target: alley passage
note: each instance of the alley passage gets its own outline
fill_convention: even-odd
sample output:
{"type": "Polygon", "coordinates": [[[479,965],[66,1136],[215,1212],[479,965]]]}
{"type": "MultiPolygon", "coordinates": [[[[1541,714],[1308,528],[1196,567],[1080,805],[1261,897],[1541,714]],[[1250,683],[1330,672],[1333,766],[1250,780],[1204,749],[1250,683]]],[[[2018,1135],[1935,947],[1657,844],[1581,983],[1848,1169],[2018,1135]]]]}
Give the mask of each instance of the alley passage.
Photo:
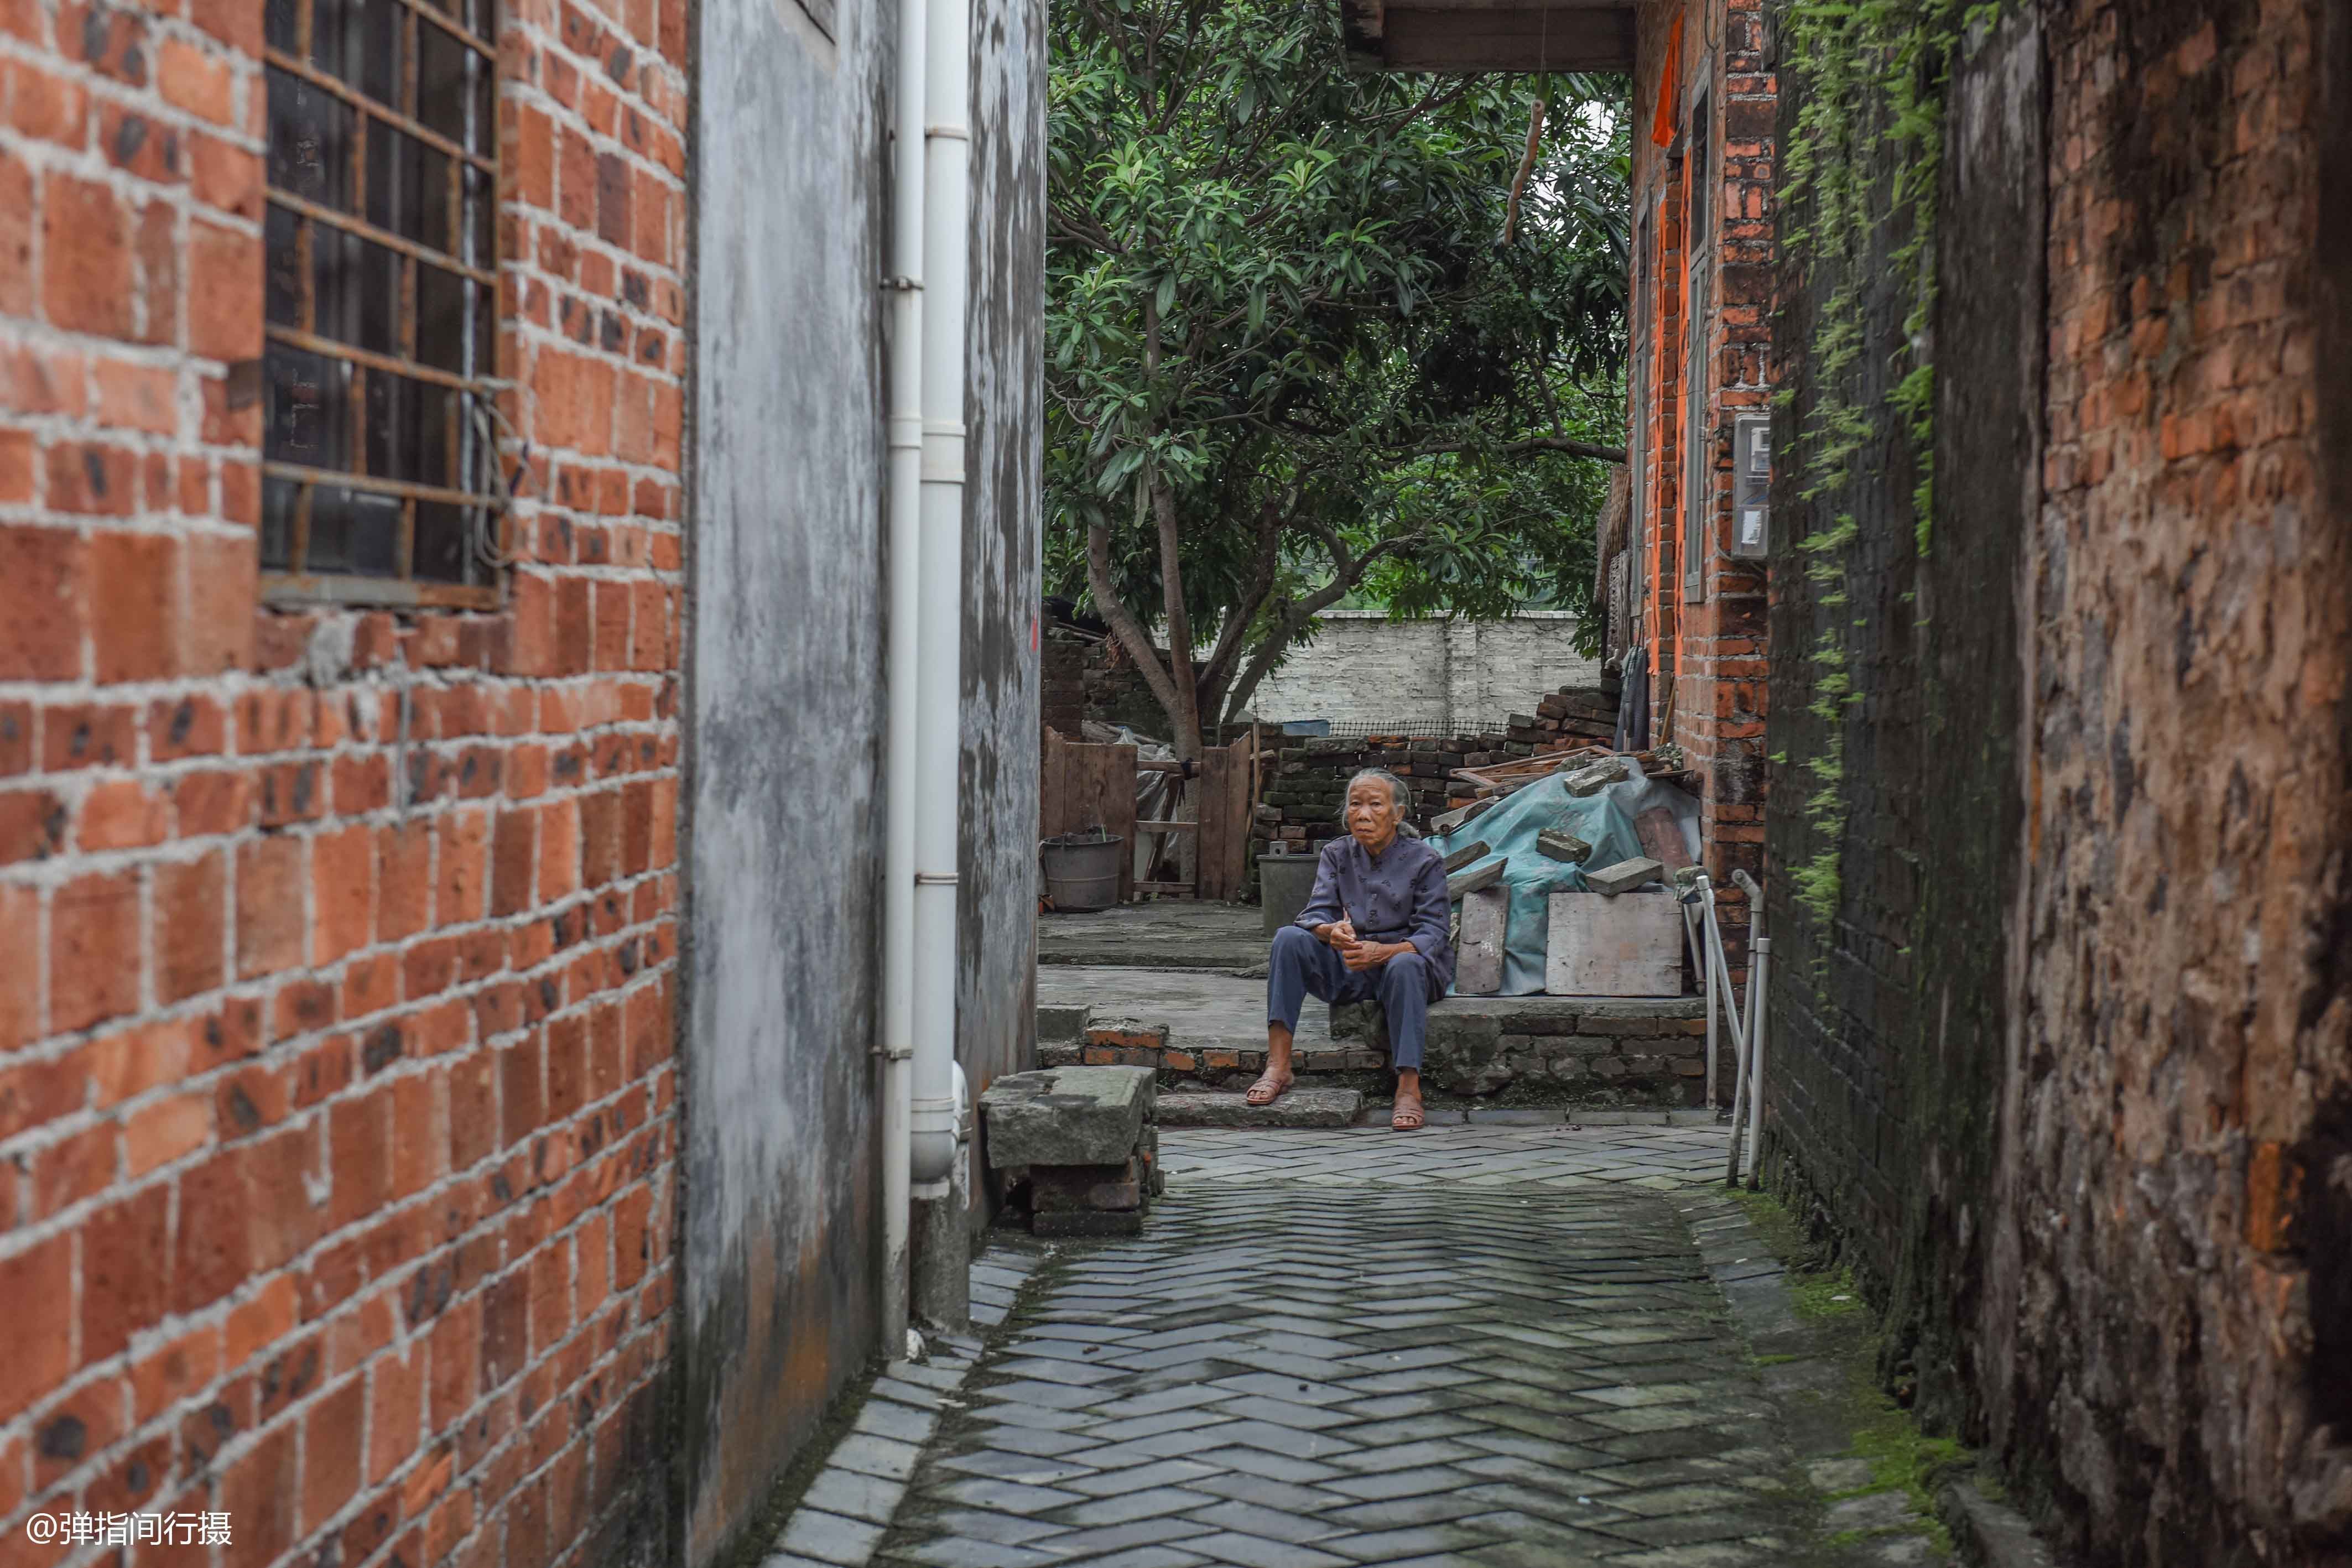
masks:
{"type": "Polygon", "coordinates": [[[1720,1134],[1655,1129],[1656,1164],[1619,1154],[1596,1176],[1589,1145],[1567,1129],[1464,1128],[1401,1140],[1384,1133],[1285,1140],[1276,1161],[1263,1134],[1170,1134],[1165,1151],[1174,1184],[1142,1239],[1070,1249],[1044,1264],[1021,1311],[940,1417],[874,1561],[945,1568],[1087,1563],[1126,1568],[1345,1568],[1363,1563],[1557,1568],[1586,1562],[1698,1568],[1785,1560],[1793,1505],[1767,1400],[1672,1196],[1643,1184],[1689,1191],[1673,1161],[1721,1160],[1720,1134]],[[1350,1164],[1355,1180],[1323,1184],[1350,1164]]]}

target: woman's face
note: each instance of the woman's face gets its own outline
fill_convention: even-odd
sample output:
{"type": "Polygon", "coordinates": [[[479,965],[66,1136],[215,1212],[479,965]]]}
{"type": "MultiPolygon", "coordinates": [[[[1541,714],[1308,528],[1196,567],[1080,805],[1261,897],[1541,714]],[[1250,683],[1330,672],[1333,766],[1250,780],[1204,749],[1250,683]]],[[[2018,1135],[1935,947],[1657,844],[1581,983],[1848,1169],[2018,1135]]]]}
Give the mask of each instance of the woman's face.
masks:
{"type": "Polygon", "coordinates": [[[1388,785],[1378,779],[1366,779],[1354,781],[1349,788],[1344,820],[1352,837],[1370,852],[1382,850],[1394,838],[1401,810],[1388,785]]]}

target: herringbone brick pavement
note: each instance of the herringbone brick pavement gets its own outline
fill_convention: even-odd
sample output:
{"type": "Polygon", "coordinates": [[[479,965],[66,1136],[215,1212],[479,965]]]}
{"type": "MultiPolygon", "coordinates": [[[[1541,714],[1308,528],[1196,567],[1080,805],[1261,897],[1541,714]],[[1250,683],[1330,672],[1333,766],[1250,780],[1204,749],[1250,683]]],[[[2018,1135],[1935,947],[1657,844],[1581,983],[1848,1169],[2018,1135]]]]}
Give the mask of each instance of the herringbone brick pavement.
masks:
{"type": "MultiPolygon", "coordinates": [[[[1770,1407],[1674,1206],[1637,1185],[1592,1181],[1545,1186],[1539,1166],[1500,1185],[1512,1148],[1455,1149],[1475,1174],[1452,1180],[1361,1175],[1325,1185],[1310,1166],[1285,1177],[1243,1172],[1189,1134],[1166,1140],[1175,1186],[1144,1239],[1050,1259],[1007,1331],[937,1415],[908,1485],[872,1561],[931,1568],[1027,1568],[1085,1563],[1109,1568],[1350,1568],[1354,1564],[1570,1568],[1580,1563],[1706,1568],[1782,1562],[1796,1503],[1770,1407]]],[[[1442,1165],[1436,1140],[1378,1134],[1390,1161],[1442,1165]]],[[[1341,1158],[1340,1134],[1322,1133],[1316,1147],[1341,1158]]]]}

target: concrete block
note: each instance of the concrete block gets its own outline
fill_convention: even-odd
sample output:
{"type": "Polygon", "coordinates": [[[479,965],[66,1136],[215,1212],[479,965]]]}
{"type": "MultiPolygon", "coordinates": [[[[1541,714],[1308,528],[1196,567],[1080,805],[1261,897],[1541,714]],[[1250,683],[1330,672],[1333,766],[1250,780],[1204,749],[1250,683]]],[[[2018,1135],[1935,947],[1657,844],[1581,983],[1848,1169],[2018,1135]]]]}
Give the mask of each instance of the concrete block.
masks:
{"type": "Polygon", "coordinates": [[[1448,876],[1446,885],[1447,897],[1451,901],[1461,900],[1469,894],[1493,886],[1500,881],[1507,868],[1507,861],[1498,856],[1470,870],[1460,872],[1448,876]]]}
{"type": "Polygon", "coordinates": [[[1131,1152],[1150,1115],[1157,1091],[1151,1069],[1133,1066],[1082,1067],[1044,1069],[998,1077],[981,1099],[991,1168],[1045,1166],[1106,1166],[1122,1163],[1131,1152]]]}
{"type": "Polygon", "coordinates": [[[1249,1106],[1244,1093],[1168,1093],[1160,1100],[1163,1124],[1173,1127],[1343,1127],[1349,1124],[1362,1103],[1362,1094],[1357,1090],[1295,1087],[1268,1107],[1249,1106]]]}
{"type": "Polygon", "coordinates": [[[1612,896],[1631,891],[1660,878],[1664,869],[1659,861],[1646,857],[1635,857],[1596,871],[1588,869],[1584,877],[1587,886],[1595,893],[1612,896]]]}
{"type": "Polygon", "coordinates": [[[1491,846],[1482,839],[1466,844],[1448,853],[1443,862],[1444,872],[1449,875],[1492,853],[1491,846]]]}
{"type": "Polygon", "coordinates": [[[1577,835],[1558,830],[1546,830],[1538,833],[1537,844],[1539,852],[1557,861],[1581,865],[1592,852],[1593,846],[1577,835]]]}
{"type": "Polygon", "coordinates": [[[1460,940],[1456,948],[1455,991],[1465,995],[1491,995],[1500,992],[1503,979],[1509,893],[1506,888],[1491,887],[1468,894],[1463,903],[1460,940]]]}
{"type": "Polygon", "coordinates": [[[1146,1197],[1145,1162],[1131,1155],[1126,1162],[1112,1166],[1033,1166],[1031,1172],[1031,1207],[1036,1214],[1097,1211],[1124,1211],[1143,1207],[1146,1197]]]}
{"type": "Polygon", "coordinates": [[[1088,1024],[1090,1008],[1085,1003],[1071,1004],[1040,1003],[1037,1009],[1037,1031],[1040,1041],[1056,1041],[1076,1040],[1085,1034],[1088,1024]]]}
{"type": "Polygon", "coordinates": [[[1121,1212],[1036,1213],[1030,1223],[1033,1234],[1045,1238],[1096,1239],[1140,1236],[1143,1231],[1143,1214],[1139,1209],[1121,1212]]]}
{"type": "Polygon", "coordinates": [[[1622,781],[1630,776],[1623,757],[1612,757],[1570,773],[1563,785],[1571,796],[1589,797],[1612,784],[1622,781]]]}

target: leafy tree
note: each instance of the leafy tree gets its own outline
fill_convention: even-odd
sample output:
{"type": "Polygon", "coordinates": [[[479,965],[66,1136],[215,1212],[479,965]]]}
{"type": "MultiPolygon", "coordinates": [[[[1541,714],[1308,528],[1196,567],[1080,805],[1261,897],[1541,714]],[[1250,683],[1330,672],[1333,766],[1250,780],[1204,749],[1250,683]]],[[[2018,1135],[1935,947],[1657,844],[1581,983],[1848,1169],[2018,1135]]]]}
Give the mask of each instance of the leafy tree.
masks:
{"type": "Polygon", "coordinates": [[[1603,458],[1622,457],[1626,151],[1622,81],[1604,77],[1412,78],[1349,72],[1334,0],[1057,0],[1053,9],[1047,340],[1049,581],[1088,597],[1144,673],[1183,756],[1198,755],[1204,728],[1240,712],[1261,679],[1326,610],[1356,594],[1405,613],[1500,614],[1529,601],[1588,599],[1603,458]],[[1529,110],[1539,97],[1549,131],[1530,155],[1529,110]]]}

